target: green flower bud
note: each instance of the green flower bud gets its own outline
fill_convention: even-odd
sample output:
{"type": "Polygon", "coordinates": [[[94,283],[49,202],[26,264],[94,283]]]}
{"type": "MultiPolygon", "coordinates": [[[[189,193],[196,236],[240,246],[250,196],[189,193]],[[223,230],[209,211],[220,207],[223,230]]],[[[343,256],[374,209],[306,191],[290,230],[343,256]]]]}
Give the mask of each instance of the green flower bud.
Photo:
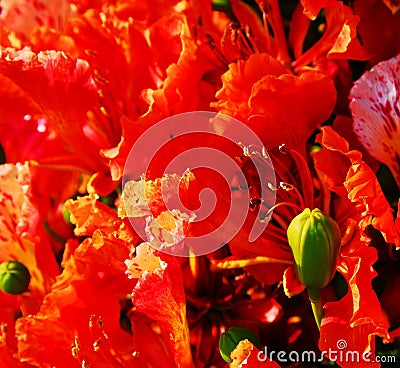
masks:
{"type": "Polygon", "coordinates": [[[28,291],[28,287],[30,282],[30,275],[29,271],[22,263],[15,261],[8,261],[0,264],[0,289],[4,292],[11,294],[21,294],[24,292],[28,291]]]}
{"type": "Polygon", "coordinates": [[[335,272],[340,248],[341,236],[339,228],[336,222],[331,218],[323,213],[318,208],[311,211],[308,207],[300,214],[293,219],[289,226],[287,231],[288,241],[293,253],[296,272],[299,279],[308,289],[320,289],[324,287],[331,281],[334,276],[335,272]]]}
{"type": "Polygon", "coordinates": [[[241,327],[231,327],[222,334],[220,338],[219,345],[220,352],[222,357],[227,363],[233,362],[230,356],[232,351],[236,348],[240,341],[247,339],[257,347],[261,350],[261,345],[256,335],[251,331],[245,328],[241,327]]]}

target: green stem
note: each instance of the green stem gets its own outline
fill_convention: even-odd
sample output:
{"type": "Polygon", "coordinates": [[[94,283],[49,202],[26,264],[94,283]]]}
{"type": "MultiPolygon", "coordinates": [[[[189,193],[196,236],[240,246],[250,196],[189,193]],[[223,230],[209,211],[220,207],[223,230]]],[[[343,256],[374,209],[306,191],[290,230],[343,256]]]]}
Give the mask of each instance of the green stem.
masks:
{"type": "Polygon", "coordinates": [[[323,305],[321,299],[321,290],[319,289],[311,289],[309,288],[307,289],[312,308],[312,309],[316,323],[317,323],[318,329],[320,329],[321,322],[323,317],[323,305]]]}

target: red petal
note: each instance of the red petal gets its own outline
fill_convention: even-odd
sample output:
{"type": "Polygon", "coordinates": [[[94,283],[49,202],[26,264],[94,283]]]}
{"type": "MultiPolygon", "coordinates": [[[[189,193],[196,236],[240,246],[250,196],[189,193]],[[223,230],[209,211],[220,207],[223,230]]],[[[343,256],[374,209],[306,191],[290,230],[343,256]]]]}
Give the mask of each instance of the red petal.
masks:
{"type": "Polygon", "coordinates": [[[170,204],[175,203],[178,197],[182,198],[186,204],[186,197],[189,197],[189,188],[194,183],[195,178],[192,172],[188,171],[182,176],[175,174],[164,174],[163,178],[158,178],[154,180],[147,180],[143,178],[139,181],[129,181],[124,185],[122,199],[119,209],[119,216],[122,218],[127,217],[145,217],[151,215],[156,217],[169,208],[177,208],[170,204]]]}
{"type": "Polygon", "coordinates": [[[298,4],[295,9],[292,16],[291,24],[289,32],[289,44],[292,50],[295,59],[299,58],[303,52],[303,48],[304,42],[308,32],[310,24],[310,19],[304,14],[303,10],[305,11],[301,5],[302,4],[298,4]]]}
{"type": "Polygon", "coordinates": [[[12,260],[17,260],[22,263],[29,269],[31,276],[31,281],[29,287],[33,298],[38,297],[39,301],[48,291],[51,285],[54,281],[54,277],[59,273],[55,258],[46,234],[44,233],[37,208],[32,204],[30,192],[30,170],[28,165],[18,165],[7,164],[0,166],[0,225],[1,229],[0,236],[0,262],[12,260]]]}
{"type": "Polygon", "coordinates": [[[400,1],[398,0],[383,0],[383,1],[388,8],[389,8],[392,13],[393,14],[397,13],[397,12],[400,8],[400,1]]]}
{"type": "Polygon", "coordinates": [[[38,104],[46,115],[48,124],[58,133],[68,147],[85,157],[85,167],[99,167],[98,148],[84,135],[84,127],[86,123],[86,112],[95,105],[98,99],[97,88],[91,75],[88,63],[80,59],[75,60],[63,52],[51,51],[46,51],[36,54],[26,49],[14,52],[3,52],[0,64],[0,72],[12,80],[38,104]]]}
{"type": "Polygon", "coordinates": [[[372,266],[377,260],[377,250],[368,246],[369,241],[359,229],[353,236],[351,243],[342,248],[338,269],[348,282],[349,289],[346,295],[339,301],[326,303],[324,307],[324,315],[321,326],[319,347],[321,351],[338,351],[337,355],[331,355],[338,358],[337,363],[342,367],[353,367],[355,363],[346,357],[346,353],[355,352],[359,355],[359,362],[356,366],[365,367],[379,367],[379,363],[366,362],[361,355],[366,352],[372,352],[368,357],[372,360],[374,356],[374,338],[375,334],[388,340],[388,324],[382,312],[379,301],[371,285],[372,279],[377,275],[372,266]],[[340,351],[343,354],[341,358],[340,351]]]}
{"type": "MultiPolygon", "coordinates": [[[[360,152],[356,151],[349,151],[348,143],[342,138],[330,127],[323,127],[322,134],[319,138],[322,145],[333,153],[339,158],[338,153],[349,160],[346,178],[343,185],[348,194],[348,198],[359,207],[362,220],[359,225],[364,229],[367,225],[371,224],[376,228],[381,231],[387,242],[395,243],[398,247],[400,244],[400,234],[396,228],[391,208],[385,197],[373,171],[362,160],[360,152]]],[[[339,180],[336,185],[341,185],[339,180]]],[[[320,169],[324,172],[326,169],[320,169]]]]}
{"type": "Polygon", "coordinates": [[[96,195],[92,195],[84,197],[80,197],[76,200],[70,200],[65,203],[65,209],[71,212],[70,221],[77,226],[74,231],[77,236],[91,236],[96,230],[100,230],[105,235],[113,237],[116,232],[118,233],[118,239],[134,246],[137,240],[136,236],[132,233],[130,225],[126,222],[117,217],[117,213],[104,204],[98,201],[96,195]]]}
{"type": "Polygon", "coordinates": [[[12,351],[8,350],[7,346],[1,345],[0,346],[0,368],[11,368],[9,367],[18,368],[34,368],[34,366],[27,363],[22,363],[14,356],[12,351]]]}
{"type": "Polygon", "coordinates": [[[253,54],[247,61],[239,60],[235,63],[229,64],[229,71],[222,75],[222,79],[223,85],[222,89],[217,92],[216,97],[219,101],[212,104],[218,111],[243,121],[246,121],[250,113],[250,109],[249,102],[253,87],[262,77],[269,75],[278,77],[283,74],[290,74],[291,72],[280,64],[279,62],[267,54],[253,54]]]}
{"type": "Polygon", "coordinates": [[[39,312],[35,315],[20,318],[17,322],[16,331],[19,343],[19,353],[22,359],[37,366],[56,366],[62,368],[77,366],[84,360],[92,366],[105,366],[112,367],[123,366],[132,367],[136,358],[132,354],[136,349],[132,339],[127,332],[120,327],[120,300],[125,300],[135,283],[126,276],[124,260],[129,257],[130,249],[121,241],[104,236],[98,229],[93,235],[92,239],[88,238],[79,245],[75,242],[70,241],[67,245],[63,263],[64,270],[53,286],[52,291],[46,296],[39,312]],[[72,346],[74,346],[76,359],[73,358],[72,346]],[[100,347],[94,350],[95,344],[100,347]]]}
{"type": "Polygon", "coordinates": [[[264,77],[255,84],[252,91],[252,95],[249,101],[252,115],[249,120],[249,125],[261,139],[267,148],[278,146],[284,143],[289,147],[304,154],[306,141],[320,124],[327,120],[332,113],[336,100],[336,92],[332,80],[324,74],[312,71],[296,76],[285,74],[278,77],[270,75],[264,77]],[[280,133],[271,135],[271,131],[280,133]]]}
{"type": "Polygon", "coordinates": [[[352,100],[350,106],[352,111],[354,122],[354,129],[360,141],[373,157],[387,165],[390,169],[400,188],[400,72],[400,55],[395,58],[380,63],[362,76],[356,83],[351,92],[351,96],[352,100]]]}
{"type": "Polygon", "coordinates": [[[145,242],[137,248],[138,252],[136,258],[127,261],[128,267],[128,272],[131,272],[132,276],[139,276],[138,282],[132,293],[132,301],[137,311],[143,313],[148,317],[155,321],[161,330],[162,335],[170,353],[177,366],[182,367],[192,367],[193,364],[191,356],[189,340],[189,333],[186,318],[186,302],[181,271],[179,264],[175,258],[162,255],[162,259],[156,256],[145,242]]]}
{"type": "Polygon", "coordinates": [[[315,20],[321,9],[328,6],[336,4],[336,0],[301,0],[301,3],[304,9],[304,14],[312,20],[315,20]]]}
{"type": "Polygon", "coordinates": [[[341,2],[336,1],[326,8],[326,29],[322,37],[308,50],[299,58],[295,61],[294,65],[298,68],[305,66],[313,62],[322,57],[330,57],[348,59],[364,60],[368,58],[367,54],[362,48],[357,38],[356,27],[359,21],[358,17],[354,15],[352,9],[341,2]]]}
{"type": "Polygon", "coordinates": [[[388,59],[398,54],[400,49],[400,38],[396,36],[400,33],[400,11],[393,15],[382,0],[355,0],[353,5],[355,13],[360,17],[360,22],[357,28],[363,43],[363,46],[370,55],[370,61],[373,65],[380,61],[388,59]]]}
{"type": "Polygon", "coordinates": [[[4,1],[2,5],[2,28],[10,30],[14,32],[25,41],[28,41],[31,31],[36,27],[47,27],[62,30],[65,24],[65,20],[73,14],[67,0],[53,0],[51,1],[41,0],[35,1],[4,1]]]}
{"type": "Polygon", "coordinates": [[[283,285],[285,294],[290,298],[291,297],[297,295],[301,293],[305,290],[306,287],[301,283],[297,276],[294,266],[291,266],[286,269],[284,274],[283,277],[283,285]]]}

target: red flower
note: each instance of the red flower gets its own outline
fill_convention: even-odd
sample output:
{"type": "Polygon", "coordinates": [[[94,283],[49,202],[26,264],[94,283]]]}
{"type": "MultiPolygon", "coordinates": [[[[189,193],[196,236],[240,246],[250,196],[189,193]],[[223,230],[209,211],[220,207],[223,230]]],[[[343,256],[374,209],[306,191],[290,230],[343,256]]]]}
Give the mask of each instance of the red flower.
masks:
{"type": "Polygon", "coordinates": [[[132,364],[132,352],[136,348],[128,333],[120,327],[120,303],[133,288],[134,283],[126,278],[124,261],[129,255],[131,244],[135,242],[135,237],[113,211],[93,198],[84,197],[75,202],[68,203],[67,207],[71,212],[71,220],[77,224],[76,234],[90,236],[81,243],[72,239],[67,242],[62,265],[63,271],[46,296],[38,313],[22,317],[17,321],[16,332],[18,340],[18,350],[20,359],[36,365],[58,365],[67,367],[80,366],[85,361],[99,367],[117,365],[121,363],[132,364]],[[46,341],[52,344],[53,348],[49,350],[46,341]]]}

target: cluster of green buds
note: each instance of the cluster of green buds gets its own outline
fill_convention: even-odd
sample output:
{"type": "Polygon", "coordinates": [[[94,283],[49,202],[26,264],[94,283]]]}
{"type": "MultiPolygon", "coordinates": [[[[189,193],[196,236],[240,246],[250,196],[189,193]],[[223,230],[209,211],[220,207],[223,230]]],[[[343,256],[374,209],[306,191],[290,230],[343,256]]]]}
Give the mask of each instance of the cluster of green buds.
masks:
{"type": "Polygon", "coordinates": [[[231,355],[232,352],[242,340],[247,340],[254,344],[257,348],[261,349],[261,345],[258,338],[252,331],[242,327],[231,327],[224,332],[220,337],[219,346],[220,353],[225,362],[230,363],[232,362],[231,355]]]}
{"type": "Polygon", "coordinates": [[[311,210],[307,207],[303,212],[294,218],[290,224],[287,231],[288,241],[292,251],[297,275],[301,283],[307,287],[314,314],[318,326],[319,328],[323,312],[320,297],[321,289],[328,285],[333,278],[335,274],[339,253],[341,241],[341,237],[340,230],[336,222],[330,217],[326,215],[318,209],[311,210]]]}
{"type": "Polygon", "coordinates": [[[28,291],[28,287],[30,282],[30,274],[28,269],[21,263],[17,261],[8,261],[0,264],[0,290],[7,293],[16,295],[21,294],[28,291]]]}

